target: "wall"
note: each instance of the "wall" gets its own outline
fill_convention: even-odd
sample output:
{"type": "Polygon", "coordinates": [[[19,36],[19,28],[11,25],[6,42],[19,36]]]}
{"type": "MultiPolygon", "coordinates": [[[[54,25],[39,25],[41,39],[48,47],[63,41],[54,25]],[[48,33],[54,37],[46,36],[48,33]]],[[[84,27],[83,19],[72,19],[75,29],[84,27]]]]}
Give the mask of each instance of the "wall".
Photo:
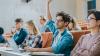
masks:
{"type": "MultiPolygon", "coordinates": [[[[46,4],[47,0],[32,0],[31,2],[27,3],[25,3],[20,0],[0,0],[0,26],[4,27],[4,28],[7,33],[11,27],[15,24],[14,21],[16,18],[22,18],[25,22],[31,19],[32,19],[36,22],[34,23],[39,26],[39,20],[38,19],[40,18],[37,18],[41,15],[44,15],[46,18],[46,4]]],[[[85,5],[86,6],[84,1],[83,3],[84,0],[83,1],[77,0],[53,0],[50,7],[51,7],[51,11],[53,18],[55,18],[56,12],[60,11],[64,11],[69,14],[70,14],[75,17],[78,18],[84,18],[85,15],[86,17],[86,10],[83,9],[87,8],[83,6],[85,5]]]]}
{"type": "MultiPolygon", "coordinates": [[[[22,18],[25,22],[31,19],[32,19],[36,22],[38,22],[38,20],[37,20],[39,16],[39,13],[33,9],[32,4],[34,2],[27,3],[29,4],[22,2],[20,1],[22,0],[0,0],[0,8],[1,6],[0,11],[0,26],[2,26],[5,30],[5,32],[8,32],[11,27],[14,26],[15,23],[14,22],[15,19],[18,18],[22,18]]],[[[42,10],[41,9],[41,11],[42,11],[42,10]]]]}
{"type": "Polygon", "coordinates": [[[96,0],[96,10],[100,11],[100,0],[96,0]]]}
{"type": "Polygon", "coordinates": [[[76,5],[77,3],[76,10],[76,18],[81,19],[86,19],[87,17],[87,0],[76,0],[76,5]]]}

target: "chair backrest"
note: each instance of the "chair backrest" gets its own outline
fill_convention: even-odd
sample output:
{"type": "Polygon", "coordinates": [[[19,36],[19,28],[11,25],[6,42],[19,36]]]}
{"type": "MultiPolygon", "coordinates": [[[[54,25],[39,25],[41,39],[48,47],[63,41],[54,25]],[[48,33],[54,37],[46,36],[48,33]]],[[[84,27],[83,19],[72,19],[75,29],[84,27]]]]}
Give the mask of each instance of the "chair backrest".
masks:
{"type": "Polygon", "coordinates": [[[84,30],[82,31],[75,31],[71,32],[73,36],[74,40],[74,47],[82,35],[84,35],[90,33],[90,31],[88,30],[84,30]]]}
{"type": "Polygon", "coordinates": [[[52,43],[52,41],[53,33],[51,32],[46,32],[42,33],[42,48],[50,47],[52,43]]]}

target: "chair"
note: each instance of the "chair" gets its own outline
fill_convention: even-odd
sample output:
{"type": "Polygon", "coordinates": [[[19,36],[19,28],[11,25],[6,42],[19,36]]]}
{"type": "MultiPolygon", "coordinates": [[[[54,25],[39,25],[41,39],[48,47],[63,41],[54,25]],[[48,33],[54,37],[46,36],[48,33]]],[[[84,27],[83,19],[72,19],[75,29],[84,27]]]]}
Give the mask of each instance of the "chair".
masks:
{"type": "Polygon", "coordinates": [[[42,48],[50,47],[52,43],[52,39],[53,35],[52,32],[46,32],[42,33],[42,48]]]}
{"type": "Polygon", "coordinates": [[[82,31],[73,31],[71,32],[73,36],[74,40],[74,47],[82,35],[84,35],[90,33],[90,31],[88,30],[84,30],[82,31]]]}

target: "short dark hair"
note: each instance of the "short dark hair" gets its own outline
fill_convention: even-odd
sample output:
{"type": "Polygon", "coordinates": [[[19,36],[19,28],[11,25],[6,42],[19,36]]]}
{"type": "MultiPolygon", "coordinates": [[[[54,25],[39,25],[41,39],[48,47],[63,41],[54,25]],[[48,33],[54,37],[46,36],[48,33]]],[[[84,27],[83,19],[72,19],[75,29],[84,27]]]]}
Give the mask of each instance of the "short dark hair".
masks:
{"type": "Polygon", "coordinates": [[[59,12],[56,14],[56,18],[58,16],[62,16],[63,21],[66,22],[70,22],[71,16],[70,18],[69,14],[67,14],[63,11],[59,12]]]}
{"type": "Polygon", "coordinates": [[[4,30],[1,26],[0,29],[0,35],[4,33],[4,30]]]}
{"type": "Polygon", "coordinates": [[[22,22],[24,21],[20,18],[18,18],[14,21],[17,22],[22,22]]]}
{"type": "Polygon", "coordinates": [[[100,20],[100,11],[91,10],[90,12],[89,10],[88,16],[92,14],[94,14],[94,15],[96,18],[96,20],[100,20]]]}

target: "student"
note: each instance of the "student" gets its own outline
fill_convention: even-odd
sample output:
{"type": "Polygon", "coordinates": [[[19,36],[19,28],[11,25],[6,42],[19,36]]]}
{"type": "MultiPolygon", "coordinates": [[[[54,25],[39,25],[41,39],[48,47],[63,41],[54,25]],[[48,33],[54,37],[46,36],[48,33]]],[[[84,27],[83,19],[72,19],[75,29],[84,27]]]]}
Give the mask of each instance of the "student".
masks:
{"type": "Polygon", "coordinates": [[[46,32],[50,32],[50,31],[47,25],[46,24],[46,19],[42,16],[40,16],[40,21],[41,27],[38,29],[40,29],[40,33],[46,32]]]}
{"type": "Polygon", "coordinates": [[[76,31],[81,30],[81,26],[80,28],[78,24],[77,25],[74,19],[71,19],[69,24],[67,28],[68,28],[69,31],[76,31]]]}
{"type": "MultiPolygon", "coordinates": [[[[57,14],[57,20],[56,18],[57,23],[56,21],[57,29],[55,31],[52,44],[51,47],[45,48],[31,48],[25,47],[25,50],[33,52],[52,52],[56,54],[65,54],[65,56],[70,56],[70,53],[72,48],[71,48],[73,44],[73,42],[72,35],[71,35],[68,33],[66,28],[65,27],[65,23],[68,24],[70,20],[70,19],[66,13],[62,12],[61,12],[57,14]]],[[[48,1],[48,5],[49,7],[50,0],[48,1]]],[[[52,21],[51,17],[48,17],[50,20],[51,21],[52,21]]],[[[55,23],[51,22],[50,22],[51,24],[52,25],[55,23]]],[[[56,26],[52,26],[52,27],[53,28],[56,26]]],[[[50,14],[50,13],[47,15],[49,16],[50,14]]],[[[49,9],[48,11],[49,12],[49,9]]]]}
{"type": "Polygon", "coordinates": [[[41,27],[38,29],[40,29],[40,33],[45,32],[46,26],[45,28],[46,19],[42,16],[40,16],[40,21],[41,27]]]}
{"type": "Polygon", "coordinates": [[[91,31],[91,33],[84,35],[80,38],[77,44],[74,48],[72,52],[71,51],[71,56],[100,56],[100,11],[91,11],[93,12],[89,13],[88,20],[87,20],[89,24],[88,30],[89,28],[91,31]]]}
{"type": "Polygon", "coordinates": [[[27,22],[27,26],[29,33],[29,34],[25,41],[26,42],[25,45],[29,46],[27,47],[36,48],[41,48],[42,47],[41,44],[41,35],[40,37],[37,29],[38,28],[36,28],[34,23],[33,20],[31,20],[27,22]]]}
{"type": "MultiPolygon", "coordinates": [[[[53,32],[53,35],[56,30],[55,24],[53,20],[52,22],[52,17],[50,13],[49,2],[47,3],[48,7],[47,5],[47,12],[48,10],[47,14],[50,14],[46,16],[48,16],[48,20],[46,20],[47,22],[45,24],[46,29],[45,32],[53,32]]],[[[51,1],[52,0],[50,0],[50,1],[51,1]]]]}
{"type": "Polygon", "coordinates": [[[5,41],[3,36],[2,35],[4,32],[4,30],[1,26],[0,29],[0,43],[4,43],[5,41]]]}
{"type": "Polygon", "coordinates": [[[8,41],[12,38],[13,38],[17,45],[21,45],[27,36],[28,34],[26,30],[27,29],[22,28],[23,24],[23,20],[21,18],[17,18],[15,21],[16,24],[15,29],[13,33],[12,32],[6,35],[10,35],[4,38],[8,41]]]}

